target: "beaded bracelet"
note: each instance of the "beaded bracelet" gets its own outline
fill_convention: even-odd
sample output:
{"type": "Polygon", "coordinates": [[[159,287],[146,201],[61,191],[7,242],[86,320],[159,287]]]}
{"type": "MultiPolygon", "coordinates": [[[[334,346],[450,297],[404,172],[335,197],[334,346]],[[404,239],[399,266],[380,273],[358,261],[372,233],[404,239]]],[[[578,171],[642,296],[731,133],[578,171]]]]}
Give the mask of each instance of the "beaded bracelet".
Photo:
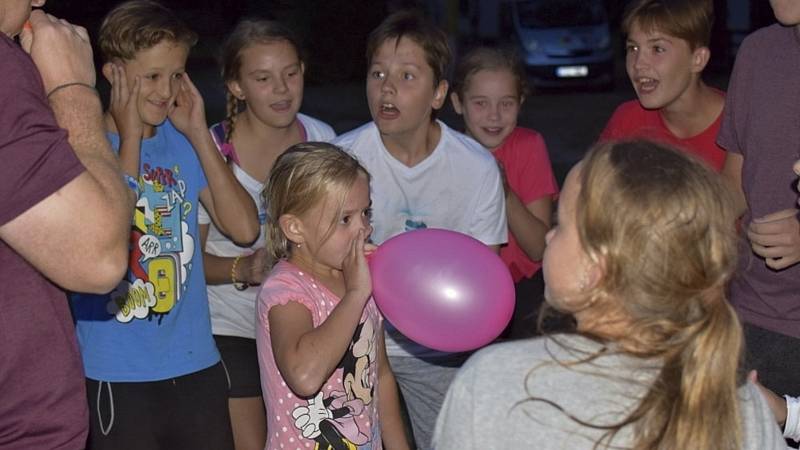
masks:
{"type": "Polygon", "coordinates": [[[239,255],[235,257],[235,258],[231,267],[231,280],[232,284],[236,290],[243,291],[248,288],[248,285],[249,284],[237,281],[236,276],[236,268],[242,256],[243,255],[239,255]]]}
{"type": "Polygon", "coordinates": [[[81,82],[70,82],[59,85],[54,88],[48,93],[47,92],[46,98],[49,99],[52,95],[58,91],[68,87],[75,86],[81,86],[89,89],[96,95],[100,96],[95,87],[89,84],[81,82]]]}

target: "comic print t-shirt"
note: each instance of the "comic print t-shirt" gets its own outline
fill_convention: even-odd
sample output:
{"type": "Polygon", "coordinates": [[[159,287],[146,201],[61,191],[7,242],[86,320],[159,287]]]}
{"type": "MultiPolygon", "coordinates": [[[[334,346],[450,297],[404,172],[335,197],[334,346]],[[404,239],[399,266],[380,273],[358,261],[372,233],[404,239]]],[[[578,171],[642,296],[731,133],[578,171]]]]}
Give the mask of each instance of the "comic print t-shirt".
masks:
{"type": "Polygon", "coordinates": [[[266,448],[305,449],[382,449],[378,412],[377,365],[377,342],[381,328],[381,317],[372,298],[366,305],[349,347],[335,371],[315,396],[308,398],[299,397],[287,386],[276,365],[272,349],[268,319],[269,309],[273,306],[296,302],[306,307],[311,315],[314,327],[321,326],[341,299],[312,277],[287,261],[279,261],[263,286],[258,298],[256,335],[261,373],[261,382],[267,414],[268,438],[266,448]]]}
{"type": "MultiPolygon", "coordinates": [[[[125,278],[110,294],[99,296],[82,294],[73,296],[72,305],[87,377],[95,380],[119,382],[155,381],[193,373],[215,364],[220,359],[211,334],[209,314],[197,225],[199,194],[208,184],[194,150],[185,137],[167,121],[158,127],[154,136],[143,140],[141,149],[138,198],[132,220],[129,269],[125,278]]],[[[116,134],[108,134],[112,145],[117,150],[120,141],[116,134]]]]}

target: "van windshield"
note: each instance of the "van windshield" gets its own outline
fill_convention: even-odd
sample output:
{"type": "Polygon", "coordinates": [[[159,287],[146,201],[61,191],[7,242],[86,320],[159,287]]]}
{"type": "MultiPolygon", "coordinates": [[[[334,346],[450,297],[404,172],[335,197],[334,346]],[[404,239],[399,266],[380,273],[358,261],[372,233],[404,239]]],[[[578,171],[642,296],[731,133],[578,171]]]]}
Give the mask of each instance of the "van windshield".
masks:
{"type": "Polygon", "coordinates": [[[606,17],[602,2],[582,0],[529,0],[516,2],[520,25],[527,28],[546,28],[600,25],[606,21],[606,17]]]}

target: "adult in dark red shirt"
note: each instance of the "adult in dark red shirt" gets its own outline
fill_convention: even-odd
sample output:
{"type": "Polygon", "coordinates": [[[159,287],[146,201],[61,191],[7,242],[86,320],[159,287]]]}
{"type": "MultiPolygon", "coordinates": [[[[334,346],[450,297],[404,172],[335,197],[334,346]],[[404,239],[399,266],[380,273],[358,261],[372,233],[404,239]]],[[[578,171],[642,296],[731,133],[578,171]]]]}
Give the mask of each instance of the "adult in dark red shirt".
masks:
{"type": "Polygon", "coordinates": [[[102,293],[113,288],[125,272],[127,256],[127,238],[133,199],[103,132],[100,101],[94,88],[95,74],[87,31],[30,8],[44,5],[44,0],[0,0],[0,117],[0,299],[0,448],[83,449],[88,428],[84,378],[64,289],[102,293]],[[22,47],[12,39],[19,35],[22,47]]]}

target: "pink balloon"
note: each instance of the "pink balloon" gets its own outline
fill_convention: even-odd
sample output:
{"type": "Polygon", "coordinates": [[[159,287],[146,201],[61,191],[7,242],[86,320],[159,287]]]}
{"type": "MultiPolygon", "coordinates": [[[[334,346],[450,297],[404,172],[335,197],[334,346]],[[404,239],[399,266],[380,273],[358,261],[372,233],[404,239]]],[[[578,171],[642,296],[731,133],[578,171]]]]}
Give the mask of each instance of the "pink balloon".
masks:
{"type": "Polygon", "coordinates": [[[467,351],[486,345],[496,338],[507,325],[512,315],[515,301],[514,286],[510,273],[502,260],[483,243],[462,233],[439,229],[420,229],[398,235],[384,242],[371,256],[369,261],[375,301],[384,315],[401,333],[418,343],[433,349],[450,352],[467,351]]]}

